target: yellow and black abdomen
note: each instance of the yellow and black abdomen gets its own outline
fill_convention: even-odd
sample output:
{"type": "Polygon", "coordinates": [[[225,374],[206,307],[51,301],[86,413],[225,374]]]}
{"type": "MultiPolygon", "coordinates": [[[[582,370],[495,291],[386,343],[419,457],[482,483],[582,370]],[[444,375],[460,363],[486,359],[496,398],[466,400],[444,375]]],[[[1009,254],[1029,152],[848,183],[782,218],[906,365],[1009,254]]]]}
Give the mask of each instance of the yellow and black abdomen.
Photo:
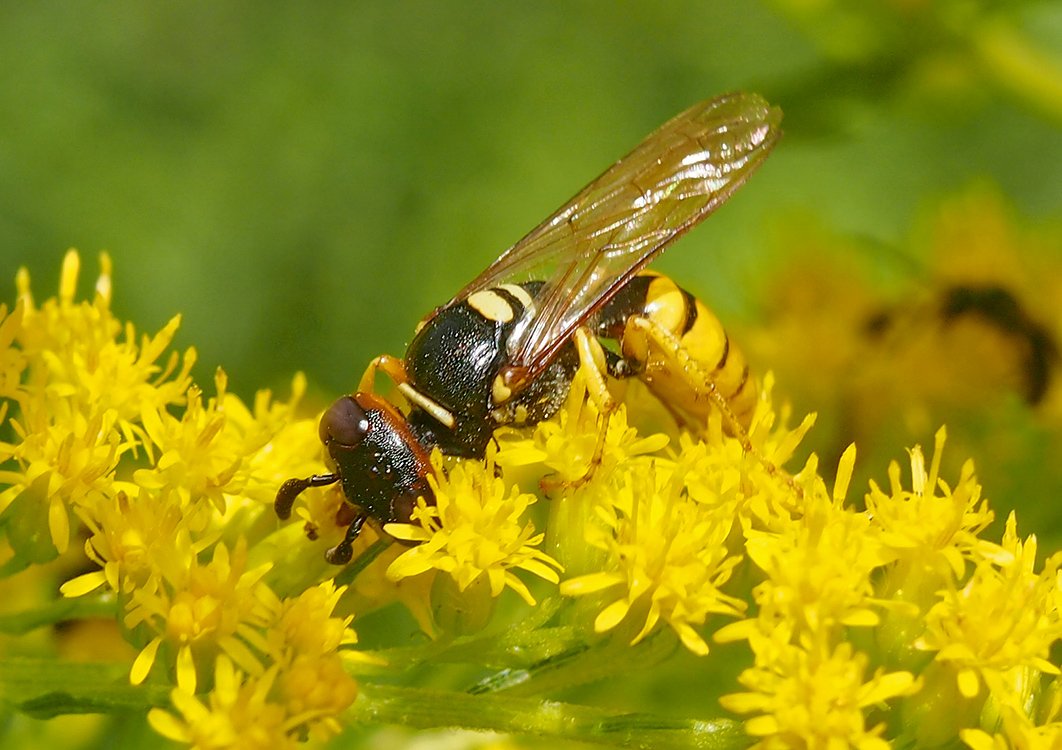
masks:
{"type": "Polygon", "coordinates": [[[758,389],[742,352],[732,343],[718,318],[702,303],[666,276],[650,272],[637,275],[598,313],[598,335],[618,340],[621,354],[632,375],[637,375],[684,426],[702,429],[713,406],[724,406],[724,424],[730,432],[736,425],[748,429],[758,396],[758,389]]]}

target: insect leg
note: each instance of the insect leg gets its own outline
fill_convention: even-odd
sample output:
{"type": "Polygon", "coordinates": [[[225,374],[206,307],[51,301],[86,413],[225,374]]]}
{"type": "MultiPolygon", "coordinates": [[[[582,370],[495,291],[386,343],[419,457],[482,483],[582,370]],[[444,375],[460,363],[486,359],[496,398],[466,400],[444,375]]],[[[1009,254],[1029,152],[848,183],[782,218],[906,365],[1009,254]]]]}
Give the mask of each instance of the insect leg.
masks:
{"type": "MultiPolygon", "coordinates": [[[[652,390],[653,384],[653,373],[655,369],[666,370],[668,375],[681,378],[689,392],[689,397],[694,402],[706,399],[717,409],[724,419],[728,430],[741,444],[744,450],[749,453],[755,452],[741,418],[733,411],[727,397],[721,392],[716,381],[697,360],[691,357],[678,336],[651,318],[633,314],[628,320],[624,334],[624,350],[635,348],[652,353],[647,355],[648,362],[643,363],[643,377],[652,390]],[[635,339],[641,339],[641,346],[632,345],[635,339]],[[663,359],[653,361],[653,354],[663,359]]],[[[662,399],[680,423],[690,421],[681,414],[682,402],[662,399]]]]}
{"type": "Polygon", "coordinates": [[[602,462],[611,415],[617,409],[617,403],[608,390],[606,376],[608,370],[605,353],[598,340],[584,327],[580,327],[575,332],[574,340],[579,358],[579,370],[582,374],[588,397],[597,409],[600,415],[597,438],[594,451],[583,476],[573,481],[555,481],[543,480],[542,485],[544,489],[551,490],[562,486],[571,489],[576,488],[589,481],[602,462]]]}
{"type": "MultiPolygon", "coordinates": [[[[735,414],[730,399],[744,392],[746,384],[744,378],[737,386],[737,390],[729,397],[722,393],[715,379],[716,372],[708,372],[698,359],[692,357],[677,335],[651,318],[635,315],[628,318],[624,334],[623,349],[640,349],[646,353],[647,362],[639,363],[644,368],[640,376],[653,390],[653,370],[660,370],[672,378],[681,377],[692,401],[688,410],[693,414],[698,414],[698,402],[705,398],[720,412],[731,435],[739,441],[744,451],[757,459],[770,476],[781,476],[798,497],[803,495],[802,489],[798,486],[792,476],[762,456],[753,446],[746,428],[745,414],[735,414]]],[[[666,399],[661,399],[680,423],[688,420],[683,413],[675,413],[682,408],[681,401],[673,403],[666,399]]]]}
{"type": "Polygon", "coordinates": [[[608,390],[606,378],[609,369],[606,360],[605,353],[600,343],[584,326],[576,330],[574,339],[579,357],[579,370],[583,375],[588,395],[591,400],[606,420],[616,408],[617,404],[608,390]]]}
{"type": "Polygon", "coordinates": [[[339,481],[340,475],[331,473],[321,475],[314,475],[308,478],[302,479],[293,478],[284,482],[279,489],[276,496],[274,506],[275,513],[282,521],[290,518],[292,505],[297,496],[310,487],[316,487],[329,485],[339,481]]]}
{"type": "Polygon", "coordinates": [[[326,551],[325,556],[326,561],[335,565],[343,565],[347,563],[351,560],[353,552],[352,546],[358,536],[368,517],[366,514],[358,514],[353,520],[347,529],[343,540],[334,547],[326,551]]]}
{"type": "Polygon", "coordinates": [[[367,367],[360,381],[358,391],[365,393],[375,393],[375,382],[377,371],[382,370],[397,385],[407,383],[409,379],[402,359],[384,353],[374,358],[367,367]]]}

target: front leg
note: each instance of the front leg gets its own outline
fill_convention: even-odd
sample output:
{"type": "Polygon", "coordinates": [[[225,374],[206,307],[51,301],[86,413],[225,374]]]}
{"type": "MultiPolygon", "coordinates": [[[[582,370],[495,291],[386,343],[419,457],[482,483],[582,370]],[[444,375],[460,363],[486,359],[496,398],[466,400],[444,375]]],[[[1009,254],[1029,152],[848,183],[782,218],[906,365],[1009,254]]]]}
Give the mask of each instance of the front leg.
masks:
{"type": "Polygon", "coordinates": [[[365,393],[374,393],[376,376],[378,371],[382,371],[398,386],[408,383],[409,379],[405,369],[405,365],[402,359],[384,353],[374,358],[367,367],[360,381],[358,391],[365,393]]]}
{"type": "Polygon", "coordinates": [[[303,479],[295,478],[285,481],[278,491],[275,499],[274,506],[275,513],[282,521],[290,518],[292,506],[297,496],[310,487],[326,486],[339,481],[340,475],[333,473],[320,475],[316,475],[303,479]]]}

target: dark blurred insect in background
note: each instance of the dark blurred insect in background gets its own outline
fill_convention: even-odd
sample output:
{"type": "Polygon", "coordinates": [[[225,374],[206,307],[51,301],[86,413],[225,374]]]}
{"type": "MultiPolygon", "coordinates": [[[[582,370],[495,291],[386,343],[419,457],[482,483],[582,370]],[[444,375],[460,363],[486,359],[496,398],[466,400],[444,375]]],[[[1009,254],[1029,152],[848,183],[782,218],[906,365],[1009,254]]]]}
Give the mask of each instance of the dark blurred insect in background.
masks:
{"type": "Polygon", "coordinates": [[[1009,509],[1020,507],[1033,526],[1047,530],[1061,527],[1057,504],[1023,504],[1028,497],[1062,487],[1062,467],[1054,458],[1062,448],[1062,252],[1062,234],[1055,221],[1039,222],[1023,214],[993,185],[980,182],[926,203],[905,237],[886,242],[821,225],[813,216],[790,216],[778,219],[778,263],[768,265],[756,279],[749,296],[761,300],[756,326],[739,332],[754,361],[768,362],[796,412],[817,411],[816,427],[804,444],[828,470],[850,443],[856,443],[861,457],[854,484],[875,478],[874,469],[896,459],[895,445],[927,444],[942,425],[947,427],[949,447],[941,471],[956,471],[971,457],[984,484],[992,486],[997,523],[1003,523],[1009,509]]]}

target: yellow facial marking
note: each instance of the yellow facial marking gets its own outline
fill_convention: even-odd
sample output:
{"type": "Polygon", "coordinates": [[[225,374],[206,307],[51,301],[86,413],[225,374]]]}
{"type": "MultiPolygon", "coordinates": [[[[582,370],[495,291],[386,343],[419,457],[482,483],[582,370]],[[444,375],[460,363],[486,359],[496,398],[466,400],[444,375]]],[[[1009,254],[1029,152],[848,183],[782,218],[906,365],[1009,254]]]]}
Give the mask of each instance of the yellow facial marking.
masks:
{"type": "Polygon", "coordinates": [[[513,319],[514,313],[512,306],[500,295],[492,290],[485,290],[471,294],[467,300],[468,304],[485,318],[494,322],[507,323],[513,319]]]}

